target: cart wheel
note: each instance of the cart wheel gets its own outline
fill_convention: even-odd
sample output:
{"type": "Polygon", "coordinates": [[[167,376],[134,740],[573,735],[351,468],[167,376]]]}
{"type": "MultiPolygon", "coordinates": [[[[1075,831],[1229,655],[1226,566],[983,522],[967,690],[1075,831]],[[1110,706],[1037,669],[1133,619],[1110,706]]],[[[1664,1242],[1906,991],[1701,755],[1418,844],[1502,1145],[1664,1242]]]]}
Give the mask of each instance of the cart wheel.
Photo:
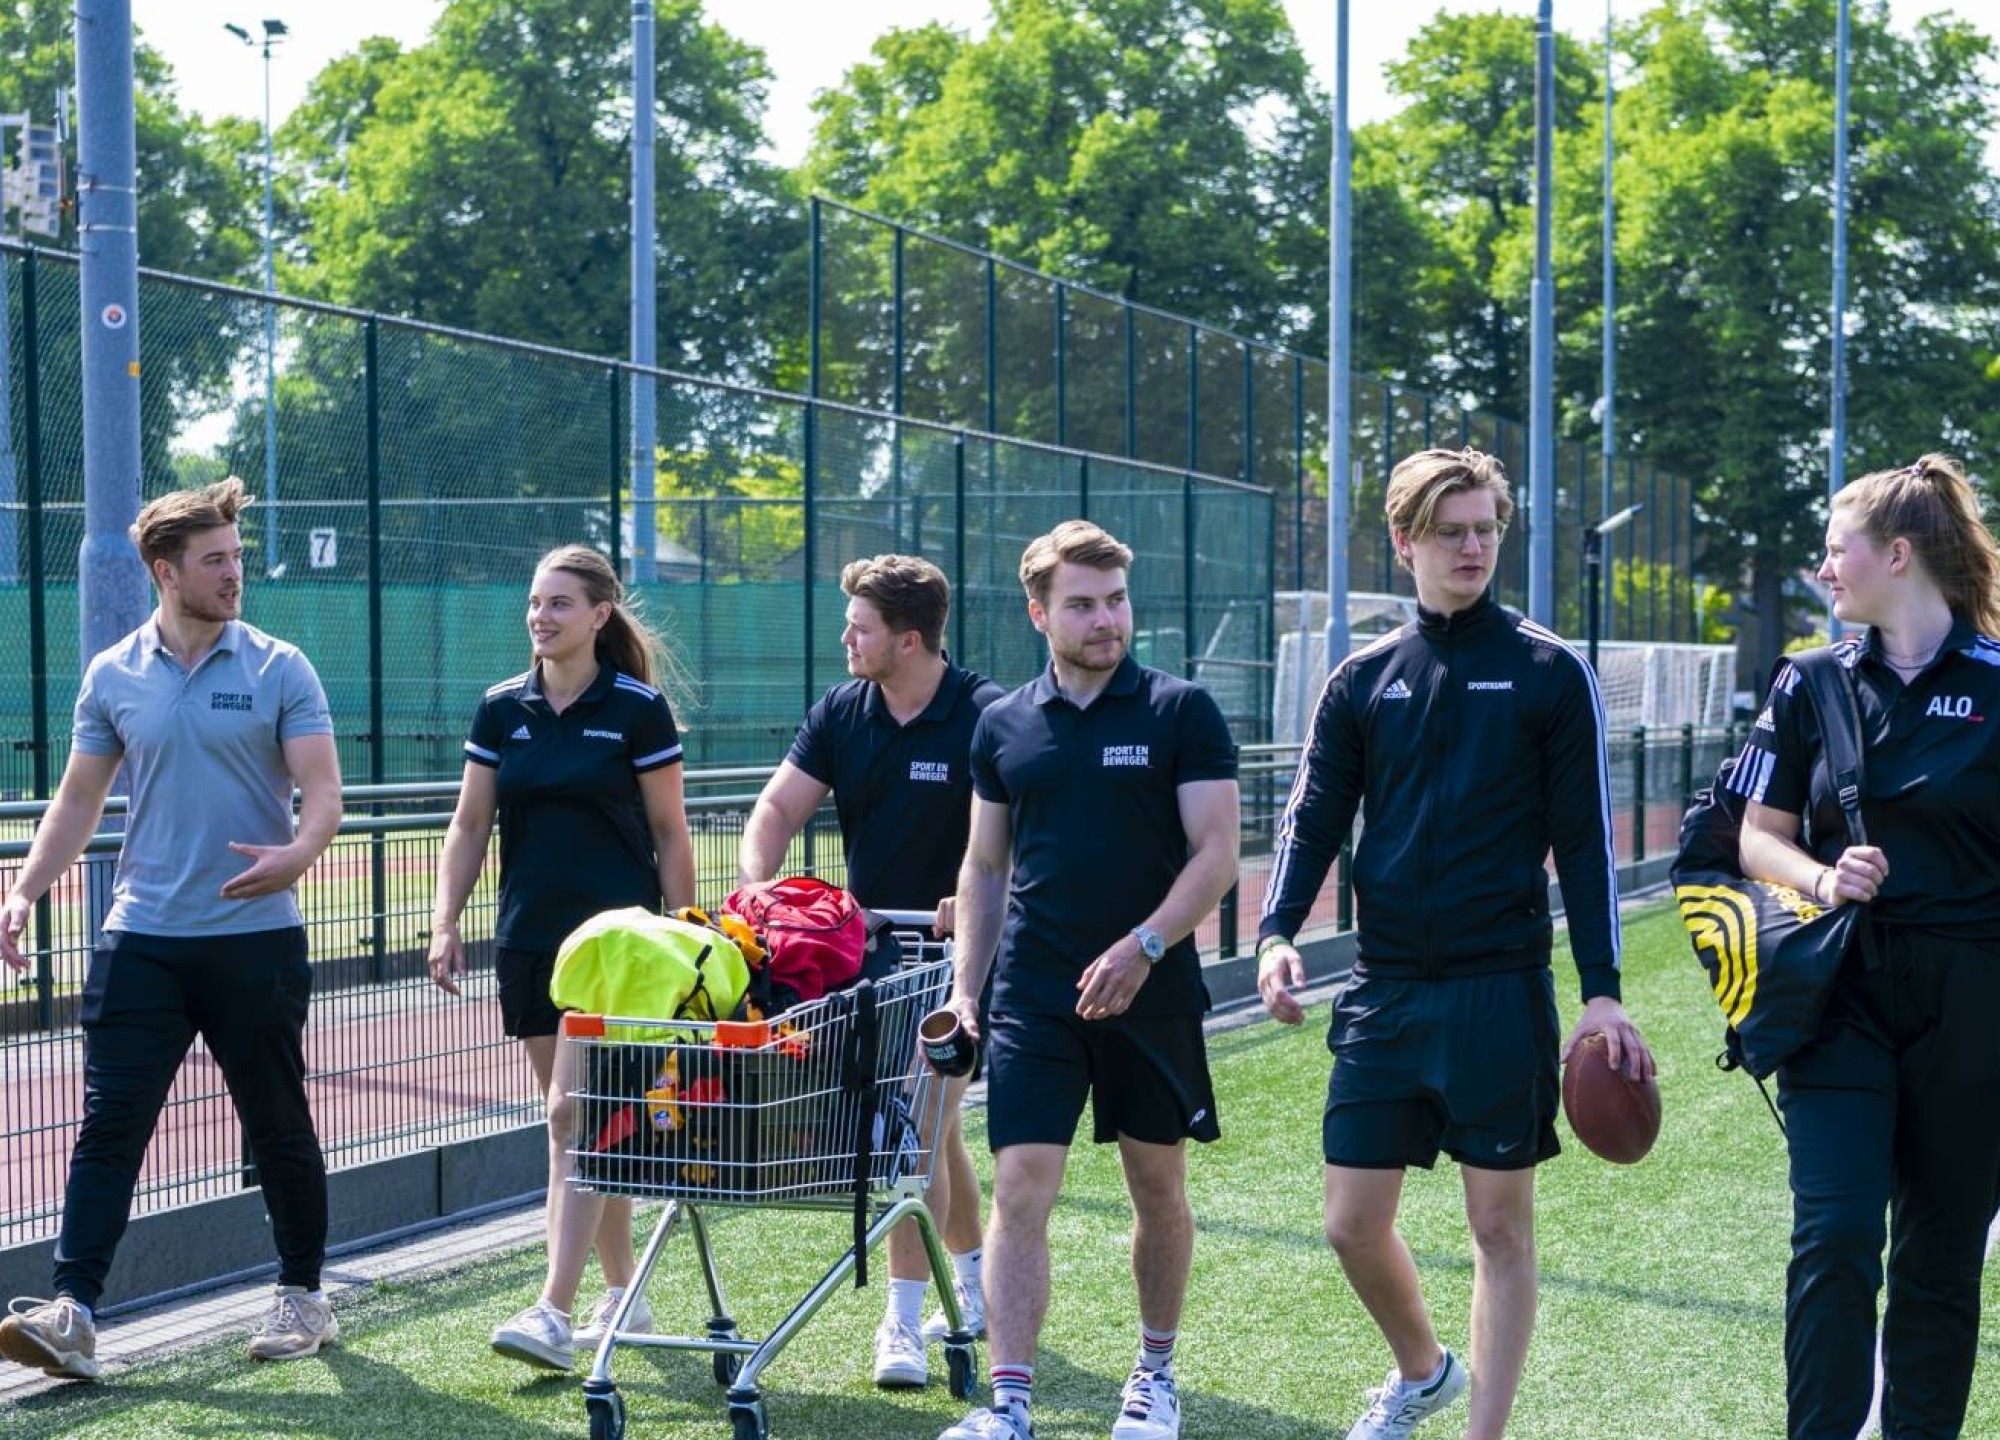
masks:
{"type": "Polygon", "coordinates": [[[622,1440],[625,1430],[625,1407],[621,1395],[613,1390],[605,1394],[587,1396],[585,1401],[588,1414],[591,1440],[622,1440]]]}
{"type": "Polygon", "coordinates": [[[769,1430],[768,1418],[762,1401],[746,1405],[732,1405],[729,1411],[733,1440],[768,1440],[769,1430]]]}
{"type": "Polygon", "coordinates": [[[713,1355],[713,1373],[715,1381],[718,1385],[726,1387],[733,1383],[742,1367],[743,1358],[740,1354],[729,1352],[718,1352],[713,1355]]]}
{"type": "Polygon", "coordinates": [[[945,1349],[948,1371],[949,1392],[955,1398],[963,1400],[972,1397],[978,1384],[978,1369],[971,1345],[947,1345],[945,1349]]]}

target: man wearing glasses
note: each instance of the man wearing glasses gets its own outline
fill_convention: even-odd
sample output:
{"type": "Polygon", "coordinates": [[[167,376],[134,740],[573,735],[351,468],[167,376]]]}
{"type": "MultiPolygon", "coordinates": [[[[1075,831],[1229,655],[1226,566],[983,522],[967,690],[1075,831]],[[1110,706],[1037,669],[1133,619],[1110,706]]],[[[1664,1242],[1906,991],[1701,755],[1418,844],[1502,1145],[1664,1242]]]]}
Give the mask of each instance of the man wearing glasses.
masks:
{"type": "Polygon", "coordinates": [[[1387,1340],[1395,1365],[1348,1440],[1401,1440],[1472,1385],[1466,1436],[1497,1440],[1508,1421],[1525,1362],[1537,1301],[1533,1203],[1534,1166],[1557,1154],[1558,1048],[1546,858],[1554,851],[1585,1008],[1560,1054],[1602,1030],[1611,1062],[1630,1076],[1653,1073],[1652,1056],[1620,1006],[1619,939],[1604,722],[1596,682],[1584,660],[1554,633],[1501,607],[1487,594],[1513,504],[1502,466],[1482,452],[1427,450],[1404,459],[1391,476],[1385,510],[1398,562],[1414,576],[1420,618],[1345,658],[1325,684],[1282,826],[1259,931],[1259,992],[1275,1020],[1299,1024],[1305,969],[1293,942],[1360,808],[1365,822],[1353,866],[1359,917],[1357,963],[1335,1002],[1328,1044],[1335,1057],[1323,1119],[1325,1231],[1357,1295],[1387,1340]],[[1459,1164],[1474,1254],[1470,1357],[1474,1374],[1438,1340],[1396,1219],[1406,1167],[1431,1168],[1441,1151],[1459,1164]]]}

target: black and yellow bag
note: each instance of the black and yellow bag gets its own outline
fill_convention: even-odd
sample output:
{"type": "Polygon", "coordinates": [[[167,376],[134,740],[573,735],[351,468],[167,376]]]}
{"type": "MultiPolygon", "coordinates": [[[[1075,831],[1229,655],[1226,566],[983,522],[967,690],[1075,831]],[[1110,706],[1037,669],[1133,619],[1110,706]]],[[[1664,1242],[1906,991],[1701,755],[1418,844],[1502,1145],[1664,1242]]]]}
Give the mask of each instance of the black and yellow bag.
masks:
{"type": "MultiPolygon", "coordinates": [[[[1790,887],[1743,877],[1738,860],[1738,842],[1745,801],[1725,786],[1737,762],[1733,756],[1723,761],[1712,786],[1697,795],[1682,820],[1679,851],[1669,872],[1684,924],[1726,1020],[1725,1051],[1717,1060],[1723,1069],[1744,1068],[1761,1081],[1818,1033],[1835,978],[1850,946],[1866,931],[1867,906],[1852,903],[1829,909],[1790,887]]],[[[1860,806],[1862,771],[1860,720],[1851,683],[1830,648],[1791,656],[1819,718],[1826,774],[1846,822],[1841,847],[1866,843],[1860,806]]],[[[1812,848],[1826,854],[1830,847],[1819,841],[1812,848]]]]}

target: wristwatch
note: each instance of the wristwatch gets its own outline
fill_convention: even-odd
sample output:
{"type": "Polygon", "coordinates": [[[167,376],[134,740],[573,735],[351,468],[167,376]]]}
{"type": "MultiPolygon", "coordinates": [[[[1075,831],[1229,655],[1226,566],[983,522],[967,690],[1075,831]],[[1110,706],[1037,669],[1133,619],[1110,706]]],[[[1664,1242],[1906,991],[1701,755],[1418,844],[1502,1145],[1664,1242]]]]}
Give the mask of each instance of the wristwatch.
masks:
{"type": "Polygon", "coordinates": [[[1137,938],[1142,953],[1149,962],[1156,963],[1164,957],[1167,948],[1165,940],[1157,933],[1145,925],[1135,926],[1130,933],[1137,938]]]}

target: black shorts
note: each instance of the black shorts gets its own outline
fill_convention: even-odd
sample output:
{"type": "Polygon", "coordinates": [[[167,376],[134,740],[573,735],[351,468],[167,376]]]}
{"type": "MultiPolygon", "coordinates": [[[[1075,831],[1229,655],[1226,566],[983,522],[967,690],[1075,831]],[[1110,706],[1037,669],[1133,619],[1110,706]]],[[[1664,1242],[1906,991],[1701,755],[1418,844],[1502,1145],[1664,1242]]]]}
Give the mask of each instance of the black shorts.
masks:
{"type": "Polygon", "coordinates": [[[1531,1167],[1560,1153],[1554,1122],[1560,1100],[1558,1022],[1551,969],[1540,968],[1442,979],[1419,979],[1358,973],[1347,981],[1335,1003],[1328,1044],[1335,1057],[1323,1120],[1323,1152],[1326,1163],[1357,1168],[1431,1167],[1441,1151],[1459,1163],[1498,1171],[1531,1167]]]}
{"type": "Polygon", "coordinates": [[[501,947],[497,949],[495,963],[504,1034],[510,1037],[523,1039],[558,1035],[561,1011],[549,997],[556,952],[519,950],[501,947]]]}
{"type": "Polygon", "coordinates": [[[1087,1097],[1092,1105],[1094,1143],[1110,1143],[1122,1135],[1145,1143],[1174,1144],[1188,1138],[1210,1143],[1220,1137],[1200,1015],[1120,1016],[1089,1022],[1072,1015],[995,1011],[986,1026],[988,1142],[994,1152],[1015,1144],[1072,1145],[1087,1097]]]}

